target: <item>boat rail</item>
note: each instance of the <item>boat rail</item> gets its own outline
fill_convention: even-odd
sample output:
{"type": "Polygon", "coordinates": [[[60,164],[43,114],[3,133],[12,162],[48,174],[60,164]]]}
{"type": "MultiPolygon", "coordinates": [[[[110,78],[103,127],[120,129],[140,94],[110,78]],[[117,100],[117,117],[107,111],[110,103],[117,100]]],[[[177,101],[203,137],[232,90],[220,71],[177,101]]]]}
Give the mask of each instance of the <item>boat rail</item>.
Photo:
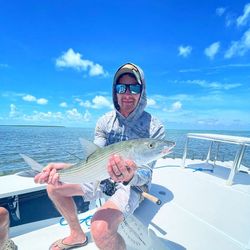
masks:
{"type": "Polygon", "coordinates": [[[185,168],[185,163],[187,156],[188,147],[188,143],[191,138],[211,141],[205,162],[209,163],[208,162],[210,159],[211,152],[214,142],[218,143],[214,160],[216,160],[218,154],[219,148],[219,143],[224,143],[235,144],[239,145],[239,147],[236,153],[230,173],[228,178],[226,182],[227,185],[232,185],[234,177],[237,172],[238,171],[242,161],[246,147],[250,145],[250,138],[248,137],[233,136],[229,135],[215,134],[193,133],[188,133],[185,145],[184,150],[182,161],[182,167],[185,168]]]}

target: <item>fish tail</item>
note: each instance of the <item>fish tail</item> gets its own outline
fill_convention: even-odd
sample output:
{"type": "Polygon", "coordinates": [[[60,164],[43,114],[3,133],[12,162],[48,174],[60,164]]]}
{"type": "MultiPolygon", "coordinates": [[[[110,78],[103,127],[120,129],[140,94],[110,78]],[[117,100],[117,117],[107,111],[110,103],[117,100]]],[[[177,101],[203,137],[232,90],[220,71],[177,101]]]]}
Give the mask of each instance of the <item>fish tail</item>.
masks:
{"type": "Polygon", "coordinates": [[[24,160],[34,171],[38,172],[42,172],[42,171],[44,167],[39,163],[34,160],[28,156],[24,154],[20,154],[20,155],[24,160]]]}
{"type": "Polygon", "coordinates": [[[26,170],[16,173],[16,175],[24,177],[29,177],[33,178],[34,177],[39,173],[41,173],[37,171],[32,169],[28,169],[30,170],[26,170]]]}

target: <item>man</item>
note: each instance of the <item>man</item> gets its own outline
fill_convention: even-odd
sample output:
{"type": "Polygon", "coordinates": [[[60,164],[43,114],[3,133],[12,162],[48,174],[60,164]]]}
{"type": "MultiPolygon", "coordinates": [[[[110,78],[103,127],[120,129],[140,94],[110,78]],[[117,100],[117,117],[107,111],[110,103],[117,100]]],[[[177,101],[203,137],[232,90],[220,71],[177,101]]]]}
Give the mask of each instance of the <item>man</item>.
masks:
{"type": "MultiPolygon", "coordinates": [[[[127,63],[120,67],[115,74],[113,84],[113,101],[115,109],[99,119],[96,126],[94,143],[101,147],[124,140],[140,138],[164,138],[164,128],[162,124],[148,113],[144,111],[146,104],[146,89],[143,71],[137,66],[131,63],[127,63]]],[[[110,157],[107,170],[112,180],[117,183],[115,192],[111,190],[111,196],[98,211],[94,214],[91,224],[91,234],[97,246],[101,249],[113,250],[126,249],[126,245],[122,237],[117,233],[118,227],[125,217],[133,213],[138,206],[141,199],[140,194],[132,189],[131,186],[137,186],[150,185],[152,176],[152,171],[146,166],[142,169],[138,170],[134,162],[127,159],[123,159],[118,155],[114,155],[110,157]]],[[[39,174],[35,177],[35,182],[40,183],[48,182],[47,192],[59,211],[68,222],[70,229],[70,235],[67,237],[52,244],[51,249],[66,249],[72,246],[82,246],[87,244],[87,239],[79,224],[72,196],[80,195],[85,197],[85,200],[89,200],[96,199],[102,196],[102,191],[109,189],[112,184],[109,180],[105,180],[98,191],[94,192],[94,184],[90,183],[76,184],[60,184],[56,170],[69,166],[63,163],[50,164],[45,168],[43,173],[39,174]]],[[[155,164],[150,164],[151,169],[155,164]]]]}
{"type": "Polygon", "coordinates": [[[17,247],[11,239],[8,239],[9,227],[9,214],[7,210],[3,207],[0,207],[0,250],[16,250],[17,248],[17,247]]]}

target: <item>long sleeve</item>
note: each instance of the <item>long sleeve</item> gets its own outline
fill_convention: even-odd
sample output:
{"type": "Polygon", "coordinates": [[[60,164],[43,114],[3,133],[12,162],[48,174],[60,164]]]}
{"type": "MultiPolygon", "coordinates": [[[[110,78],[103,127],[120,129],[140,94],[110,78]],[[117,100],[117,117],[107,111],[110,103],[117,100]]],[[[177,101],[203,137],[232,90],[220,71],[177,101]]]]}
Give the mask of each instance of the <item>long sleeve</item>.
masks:
{"type": "Polygon", "coordinates": [[[97,122],[96,124],[94,138],[94,143],[100,147],[103,147],[107,145],[107,131],[106,126],[107,122],[107,118],[106,116],[102,116],[97,122]]]}

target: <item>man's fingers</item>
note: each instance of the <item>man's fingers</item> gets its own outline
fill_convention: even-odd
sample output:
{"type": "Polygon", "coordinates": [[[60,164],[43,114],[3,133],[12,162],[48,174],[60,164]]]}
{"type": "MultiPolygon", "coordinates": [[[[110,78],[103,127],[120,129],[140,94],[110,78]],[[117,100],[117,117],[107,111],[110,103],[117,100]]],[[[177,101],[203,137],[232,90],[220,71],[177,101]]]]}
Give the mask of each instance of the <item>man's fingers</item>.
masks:
{"type": "Polygon", "coordinates": [[[66,168],[72,165],[73,164],[63,163],[50,163],[42,170],[43,171],[34,177],[34,182],[37,183],[41,183],[39,184],[46,183],[56,185],[58,185],[59,179],[59,175],[57,174],[57,170],[61,169],[66,168]]]}
{"type": "Polygon", "coordinates": [[[57,184],[59,180],[59,176],[58,173],[56,173],[52,176],[51,180],[51,184],[55,185],[56,184],[57,184]]]}
{"type": "Polygon", "coordinates": [[[38,173],[40,174],[36,175],[34,179],[35,183],[43,184],[43,183],[47,182],[49,174],[48,176],[48,173],[38,173]]]}
{"type": "Polygon", "coordinates": [[[130,160],[124,160],[121,156],[117,155],[114,155],[110,157],[109,162],[107,168],[109,174],[112,179],[117,182],[121,182],[131,180],[137,167],[136,166],[134,162],[130,160]]]}
{"type": "Polygon", "coordinates": [[[125,160],[125,164],[129,172],[131,172],[132,170],[132,172],[136,170],[137,168],[137,167],[134,161],[130,160],[125,160]]]}
{"type": "Polygon", "coordinates": [[[125,160],[124,163],[126,167],[127,173],[129,173],[125,176],[124,181],[128,182],[129,181],[133,178],[134,175],[136,170],[137,170],[137,167],[134,161],[130,160],[125,160]]]}
{"type": "Polygon", "coordinates": [[[120,176],[122,173],[122,166],[124,163],[123,159],[119,156],[118,155],[114,155],[112,159],[111,158],[111,162],[114,174],[117,176],[120,176]]]}
{"type": "Polygon", "coordinates": [[[56,169],[52,169],[50,172],[48,180],[48,184],[54,184],[52,183],[53,179],[53,178],[56,173],[56,169]]]}
{"type": "MultiPolygon", "coordinates": [[[[126,162],[121,158],[123,157],[118,156],[114,156],[114,160],[116,164],[114,167],[115,168],[117,168],[117,172],[116,170],[115,173],[117,177],[119,180],[120,181],[126,181],[127,179],[131,179],[131,171],[129,171],[129,169],[126,164],[126,162]]],[[[132,174],[133,176],[133,173],[132,174]]]]}
{"type": "Polygon", "coordinates": [[[107,169],[108,169],[108,172],[111,178],[116,182],[120,182],[122,180],[120,180],[122,175],[120,171],[118,169],[116,165],[116,162],[115,162],[113,157],[111,157],[109,161],[107,169]]]}
{"type": "Polygon", "coordinates": [[[54,167],[54,163],[50,163],[45,167],[43,168],[42,172],[46,172],[49,173],[54,167]]]}

